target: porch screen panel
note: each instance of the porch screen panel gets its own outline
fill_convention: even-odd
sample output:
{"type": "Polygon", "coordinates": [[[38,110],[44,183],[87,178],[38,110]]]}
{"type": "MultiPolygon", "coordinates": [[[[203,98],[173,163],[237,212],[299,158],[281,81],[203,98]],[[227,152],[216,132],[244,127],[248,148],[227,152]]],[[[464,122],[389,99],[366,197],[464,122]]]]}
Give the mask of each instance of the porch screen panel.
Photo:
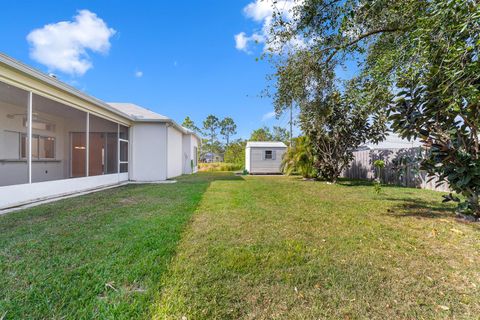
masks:
{"type": "Polygon", "coordinates": [[[28,131],[28,110],[29,92],[4,83],[0,81],[0,186],[4,186],[28,183],[28,148],[25,147],[27,141],[28,131]]]}
{"type": "Polygon", "coordinates": [[[34,94],[33,99],[32,136],[32,182],[37,182],[57,180],[86,176],[86,135],[87,113],[50,99],[34,94]]]}
{"type": "Polygon", "coordinates": [[[90,123],[89,146],[89,176],[118,173],[118,124],[91,114],[90,113],[89,125],[90,123]]]}

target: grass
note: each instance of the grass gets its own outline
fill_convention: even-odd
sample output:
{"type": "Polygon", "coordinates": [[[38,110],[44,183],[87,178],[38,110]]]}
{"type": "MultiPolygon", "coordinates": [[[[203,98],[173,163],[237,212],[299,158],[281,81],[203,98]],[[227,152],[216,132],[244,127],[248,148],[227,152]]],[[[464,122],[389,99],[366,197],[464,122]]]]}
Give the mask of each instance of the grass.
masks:
{"type": "Polygon", "coordinates": [[[480,311],[480,228],[478,224],[462,224],[454,219],[452,208],[442,204],[438,192],[384,186],[380,195],[375,194],[370,184],[358,181],[342,181],[336,185],[277,176],[238,177],[230,173],[201,173],[193,176],[180,178],[177,184],[128,186],[37,207],[0,217],[0,320],[6,312],[6,319],[102,318],[211,319],[392,319],[478,318],[480,311]]]}
{"type": "Polygon", "coordinates": [[[11,319],[94,319],[129,319],[146,317],[153,302],[160,289],[161,279],[174,254],[182,232],[197,206],[210,181],[210,176],[180,180],[177,184],[161,185],[131,185],[75,198],[68,199],[18,212],[0,216],[0,318],[11,319]]]}
{"type": "Polygon", "coordinates": [[[480,314],[480,231],[478,225],[462,224],[454,220],[451,207],[442,206],[439,192],[383,186],[382,194],[376,195],[371,184],[344,181],[337,185],[280,177],[245,177],[244,180],[214,181],[200,204],[179,246],[178,253],[163,281],[163,292],[154,309],[154,319],[299,319],[433,319],[445,318],[474,319],[480,314]]]}

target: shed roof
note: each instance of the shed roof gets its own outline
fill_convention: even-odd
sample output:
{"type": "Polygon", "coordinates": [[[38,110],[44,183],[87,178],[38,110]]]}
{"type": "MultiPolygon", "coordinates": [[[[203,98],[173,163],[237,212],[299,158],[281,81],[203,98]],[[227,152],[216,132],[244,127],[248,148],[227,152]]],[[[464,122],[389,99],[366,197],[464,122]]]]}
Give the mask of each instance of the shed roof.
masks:
{"type": "Polygon", "coordinates": [[[285,143],[278,141],[248,141],[246,146],[247,148],[252,147],[261,147],[268,148],[281,147],[285,148],[287,147],[285,144],[285,143]]]}

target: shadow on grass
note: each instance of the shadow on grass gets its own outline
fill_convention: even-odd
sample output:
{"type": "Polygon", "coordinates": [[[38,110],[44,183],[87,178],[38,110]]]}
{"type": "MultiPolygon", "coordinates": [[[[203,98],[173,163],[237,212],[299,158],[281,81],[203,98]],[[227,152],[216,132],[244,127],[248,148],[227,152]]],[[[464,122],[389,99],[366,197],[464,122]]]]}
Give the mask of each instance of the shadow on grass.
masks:
{"type": "Polygon", "coordinates": [[[201,173],[177,178],[179,183],[167,184],[134,184],[61,200],[0,216],[0,259],[1,263],[0,282],[0,320],[5,313],[9,319],[39,319],[64,318],[71,319],[114,318],[120,314],[125,319],[148,318],[149,308],[162,288],[162,277],[168,269],[187,226],[211,184],[216,181],[245,181],[242,177],[227,172],[223,173],[201,173]]]}
{"type": "MultiPolygon", "coordinates": [[[[356,179],[340,178],[337,183],[338,184],[344,186],[351,187],[355,187],[368,186],[373,187],[374,184],[373,181],[365,179],[356,179]]],[[[382,184],[381,187],[384,188],[405,188],[415,190],[416,188],[392,184],[382,184]]]]}
{"type": "Polygon", "coordinates": [[[454,216],[454,207],[450,205],[438,203],[439,202],[431,202],[419,199],[395,198],[388,198],[383,200],[394,201],[398,204],[388,210],[388,215],[396,217],[406,217],[427,218],[431,219],[438,218],[446,218],[454,216]]]}

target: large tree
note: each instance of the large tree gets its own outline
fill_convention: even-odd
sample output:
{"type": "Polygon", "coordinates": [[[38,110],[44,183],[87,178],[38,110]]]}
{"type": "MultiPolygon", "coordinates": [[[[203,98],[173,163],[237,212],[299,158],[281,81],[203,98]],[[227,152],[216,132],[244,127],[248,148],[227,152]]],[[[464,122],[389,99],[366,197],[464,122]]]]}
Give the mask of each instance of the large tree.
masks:
{"type": "Polygon", "coordinates": [[[210,152],[214,153],[214,152],[219,148],[215,147],[219,145],[217,137],[218,135],[218,131],[220,127],[220,123],[219,119],[215,116],[213,115],[209,115],[203,122],[203,127],[204,133],[207,137],[207,144],[208,144],[206,149],[210,152]]]}
{"type": "Polygon", "coordinates": [[[280,141],[286,143],[286,144],[290,144],[290,132],[286,129],[282,127],[278,126],[273,126],[272,131],[272,140],[276,141],[280,141]]]}
{"type": "Polygon", "coordinates": [[[236,134],[237,132],[237,126],[232,118],[228,117],[225,117],[225,118],[221,120],[219,124],[220,126],[220,133],[224,138],[226,142],[226,146],[228,146],[230,141],[231,136],[236,134]]]}
{"type": "Polygon", "coordinates": [[[201,131],[195,124],[193,120],[188,116],[183,120],[182,126],[195,132],[198,133],[201,131]]]}
{"type": "Polygon", "coordinates": [[[272,141],[273,139],[273,137],[269,127],[263,126],[265,127],[262,127],[253,131],[252,132],[249,140],[252,141],[272,141]]]}
{"type": "MultiPolygon", "coordinates": [[[[331,78],[338,80],[336,73],[341,67],[356,61],[360,69],[360,77],[369,84],[363,87],[365,102],[390,111],[392,126],[401,136],[408,138],[421,137],[428,152],[421,168],[432,174],[437,174],[448,182],[451,189],[464,195],[467,201],[460,204],[459,211],[480,218],[479,194],[480,190],[479,130],[480,72],[479,60],[480,8],[477,0],[443,0],[429,1],[407,0],[400,1],[382,0],[373,1],[357,0],[340,1],[324,0],[304,0],[294,7],[288,16],[278,11],[273,17],[271,42],[275,42],[277,46],[290,47],[292,42],[301,42],[302,46],[290,51],[284,59],[277,59],[277,112],[281,112],[293,102],[313,98],[304,95],[304,88],[314,87],[331,78]],[[326,78],[310,77],[312,73],[323,74],[326,78]]],[[[451,195],[445,199],[459,201],[455,196],[451,195]]],[[[319,92],[308,92],[315,97],[319,92]]]]}

